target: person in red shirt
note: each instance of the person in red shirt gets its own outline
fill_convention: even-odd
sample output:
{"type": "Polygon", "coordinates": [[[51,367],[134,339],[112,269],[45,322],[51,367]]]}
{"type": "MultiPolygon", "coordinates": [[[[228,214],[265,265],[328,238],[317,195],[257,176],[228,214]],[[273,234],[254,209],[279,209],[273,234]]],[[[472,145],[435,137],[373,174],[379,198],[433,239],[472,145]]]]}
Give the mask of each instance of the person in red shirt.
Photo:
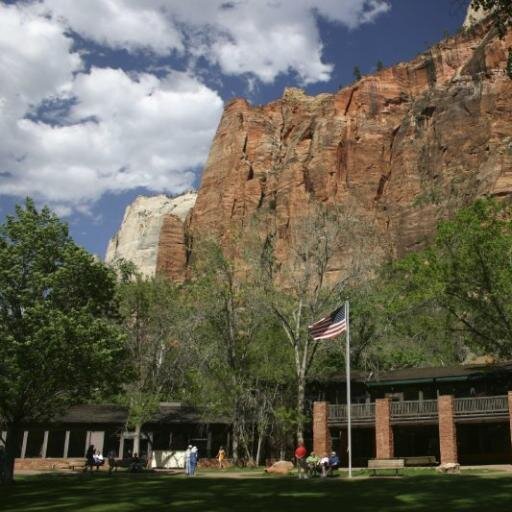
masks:
{"type": "Polygon", "coordinates": [[[303,443],[300,441],[295,451],[295,455],[298,475],[299,479],[307,479],[306,468],[305,461],[307,453],[306,449],[303,443]]]}

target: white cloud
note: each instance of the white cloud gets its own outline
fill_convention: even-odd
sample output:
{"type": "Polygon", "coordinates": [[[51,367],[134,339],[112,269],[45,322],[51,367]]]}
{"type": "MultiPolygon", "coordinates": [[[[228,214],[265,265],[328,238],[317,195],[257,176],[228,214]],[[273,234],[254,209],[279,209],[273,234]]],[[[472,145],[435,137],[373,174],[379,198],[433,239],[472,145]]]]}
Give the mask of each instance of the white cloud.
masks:
{"type": "Polygon", "coordinates": [[[204,163],[222,110],[220,95],[197,79],[201,70],[193,70],[199,56],[218,66],[224,74],[246,76],[252,90],[262,83],[270,83],[281,73],[295,73],[302,84],[329,80],[333,65],[322,61],[322,45],[317,22],[319,16],[353,29],[362,24],[371,22],[390,7],[381,0],[189,0],[86,0],[42,0],[11,5],[0,4],[0,187],[0,194],[31,195],[40,200],[49,201],[63,212],[87,212],[91,204],[107,191],[122,191],[142,186],[157,191],[178,192],[190,186],[193,180],[193,170],[204,163]],[[73,33],[103,46],[141,53],[140,63],[148,63],[147,72],[128,74],[120,69],[94,68],[86,71],[81,55],[74,48],[73,33]],[[177,51],[190,64],[190,73],[170,71],[163,78],[150,72],[149,61],[144,59],[150,53],[162,57],[177,51]],[[44,111],[44,116],[33,115],[44,111]]]}
{"type": "Polygon", "coordinates": [[[354,29],[363,24],[372,22],[391,7],[386,0],[146,0],[88,0],[84,3],[73,0],[43,0],[41,9],[84,37],[100,44],[132,51],[149,50],[160,56],[168,54],[173,50],[207,58],[212,63],[219,65],[223,73],[233,75],[251,74],[266,83],[272,82],[281,73],[295,72],[303,84],[329,80],[333,65],[322,61],[322,46],[316,16],[320,15],[330,21],[354,29]]]}
{"type": "Polygon", "coordinates": [[[107,191],[120,191],[142,186],[157,191],[177,192],[189,187],[193,179],[192,168],[203,164],[222,110],[222,100],[216,93],[187,74],[172,72],[163,79],[144,73],[131,77],[121,70],[93,68],[89,73],[77,75],[70,92],[77,101],[64,120],[69,124],[55,126],[27,119],[19,120],[13,127],[21,145],[31,149],[20,162],[3,155],[2,167],[11,169],[13,176],[4,180],[0,186],[0,192],[16,195],[32,194],[60,205],[72,204],[77,209],[99,198],[107,191]]]}
{"type": "Polygon", "coordinates": [[[38,16],[29,8],[22,6],[8,6],[0,4],[0,79],[0,89],[2,93],[2,115],[12,115],[17,116],[24,112],[26,105],[37,104],[44,98],[54,95],[59,95],[70,88],[73,72],[81,68],[81,59],[77,53],[73,53],[71,49],[73,41],[62,32],[61,27],[44,18],[38,16]]]}
{"type": "Polygon", "coordinates": [[[142,1],[132,2],[124,0],[88,0],[84,1],[70,0],[44,0],[40,7],[42,13],[53,16],[67,27],[84,37],[100,44],[115,48],[123,48],[133,51],[148,49],[160,55],[164,55],[174,50],[183,51],[182,37],[179,31],[165,14],[167,2],[163,1],[158,4],[152,2],[142,1]]]}

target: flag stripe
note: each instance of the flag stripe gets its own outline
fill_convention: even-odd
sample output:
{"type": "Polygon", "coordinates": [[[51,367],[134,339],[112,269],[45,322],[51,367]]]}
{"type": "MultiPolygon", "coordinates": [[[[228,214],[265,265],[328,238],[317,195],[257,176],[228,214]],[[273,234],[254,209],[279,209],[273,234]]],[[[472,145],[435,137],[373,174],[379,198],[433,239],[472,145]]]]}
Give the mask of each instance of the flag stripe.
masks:
{"type": "Polygon", "coordinates": [[[329,339],[337,336],[346,330],[347,326],[346,318],[345,305],[333,311],[329,316],[323,318],[309,326],[310,333],[314,340],[329,339]]]}

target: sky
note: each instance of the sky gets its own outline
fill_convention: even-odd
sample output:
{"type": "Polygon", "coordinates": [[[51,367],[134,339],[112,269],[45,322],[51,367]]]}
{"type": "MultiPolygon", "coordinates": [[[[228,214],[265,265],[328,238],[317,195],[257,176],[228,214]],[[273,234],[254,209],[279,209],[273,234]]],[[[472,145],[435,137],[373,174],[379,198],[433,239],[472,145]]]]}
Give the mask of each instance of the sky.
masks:
{"type": "Polygon", "coordinates": [[[199,186],[202,170],[226,100],[242,95],[253,104],[263,104],[281,97],[285,86],[301,87],[309,94],[333,92],[353,81],[353,66],[358,66],[364,75],[374,72],[378,60],[389,66],[412,58],[461,26],[469,0],[59,0],[0,1],[0,222],[30,195],[40,207],[46,203],[69,224],[73,239],[90,251],[103,258],[108,241],[119,228],[125,208],[137,195],[177,194],[199,186]]]}

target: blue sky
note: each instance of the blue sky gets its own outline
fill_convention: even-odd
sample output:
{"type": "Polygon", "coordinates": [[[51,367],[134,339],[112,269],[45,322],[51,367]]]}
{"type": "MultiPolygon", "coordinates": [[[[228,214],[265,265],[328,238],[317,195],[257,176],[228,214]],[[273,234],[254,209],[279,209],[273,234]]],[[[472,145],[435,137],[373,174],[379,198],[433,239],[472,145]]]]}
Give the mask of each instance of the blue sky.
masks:
{"type": "Polygon", "coordinates": [[[300,86],[310,94],[333,91],[353,81],[353,69],[357,64],[364,74],[373,72],[379,59],[387,66],[410,59],[461,26],[468,1],[442,0],[89,0],[44,0],[0,3],[0,215],[0,219],[13,211],[14,204],[31,195],[40,204],[48,204],[69,223],[73,238],[89,250],[103,257],[108,240],[118,228],[125,208],[138,194],[176,194],[199,185],[202,168],[225,101],[235,96],[245,96],[254,104],[262,104],[280,97],[285,86],[300,86]]]}

